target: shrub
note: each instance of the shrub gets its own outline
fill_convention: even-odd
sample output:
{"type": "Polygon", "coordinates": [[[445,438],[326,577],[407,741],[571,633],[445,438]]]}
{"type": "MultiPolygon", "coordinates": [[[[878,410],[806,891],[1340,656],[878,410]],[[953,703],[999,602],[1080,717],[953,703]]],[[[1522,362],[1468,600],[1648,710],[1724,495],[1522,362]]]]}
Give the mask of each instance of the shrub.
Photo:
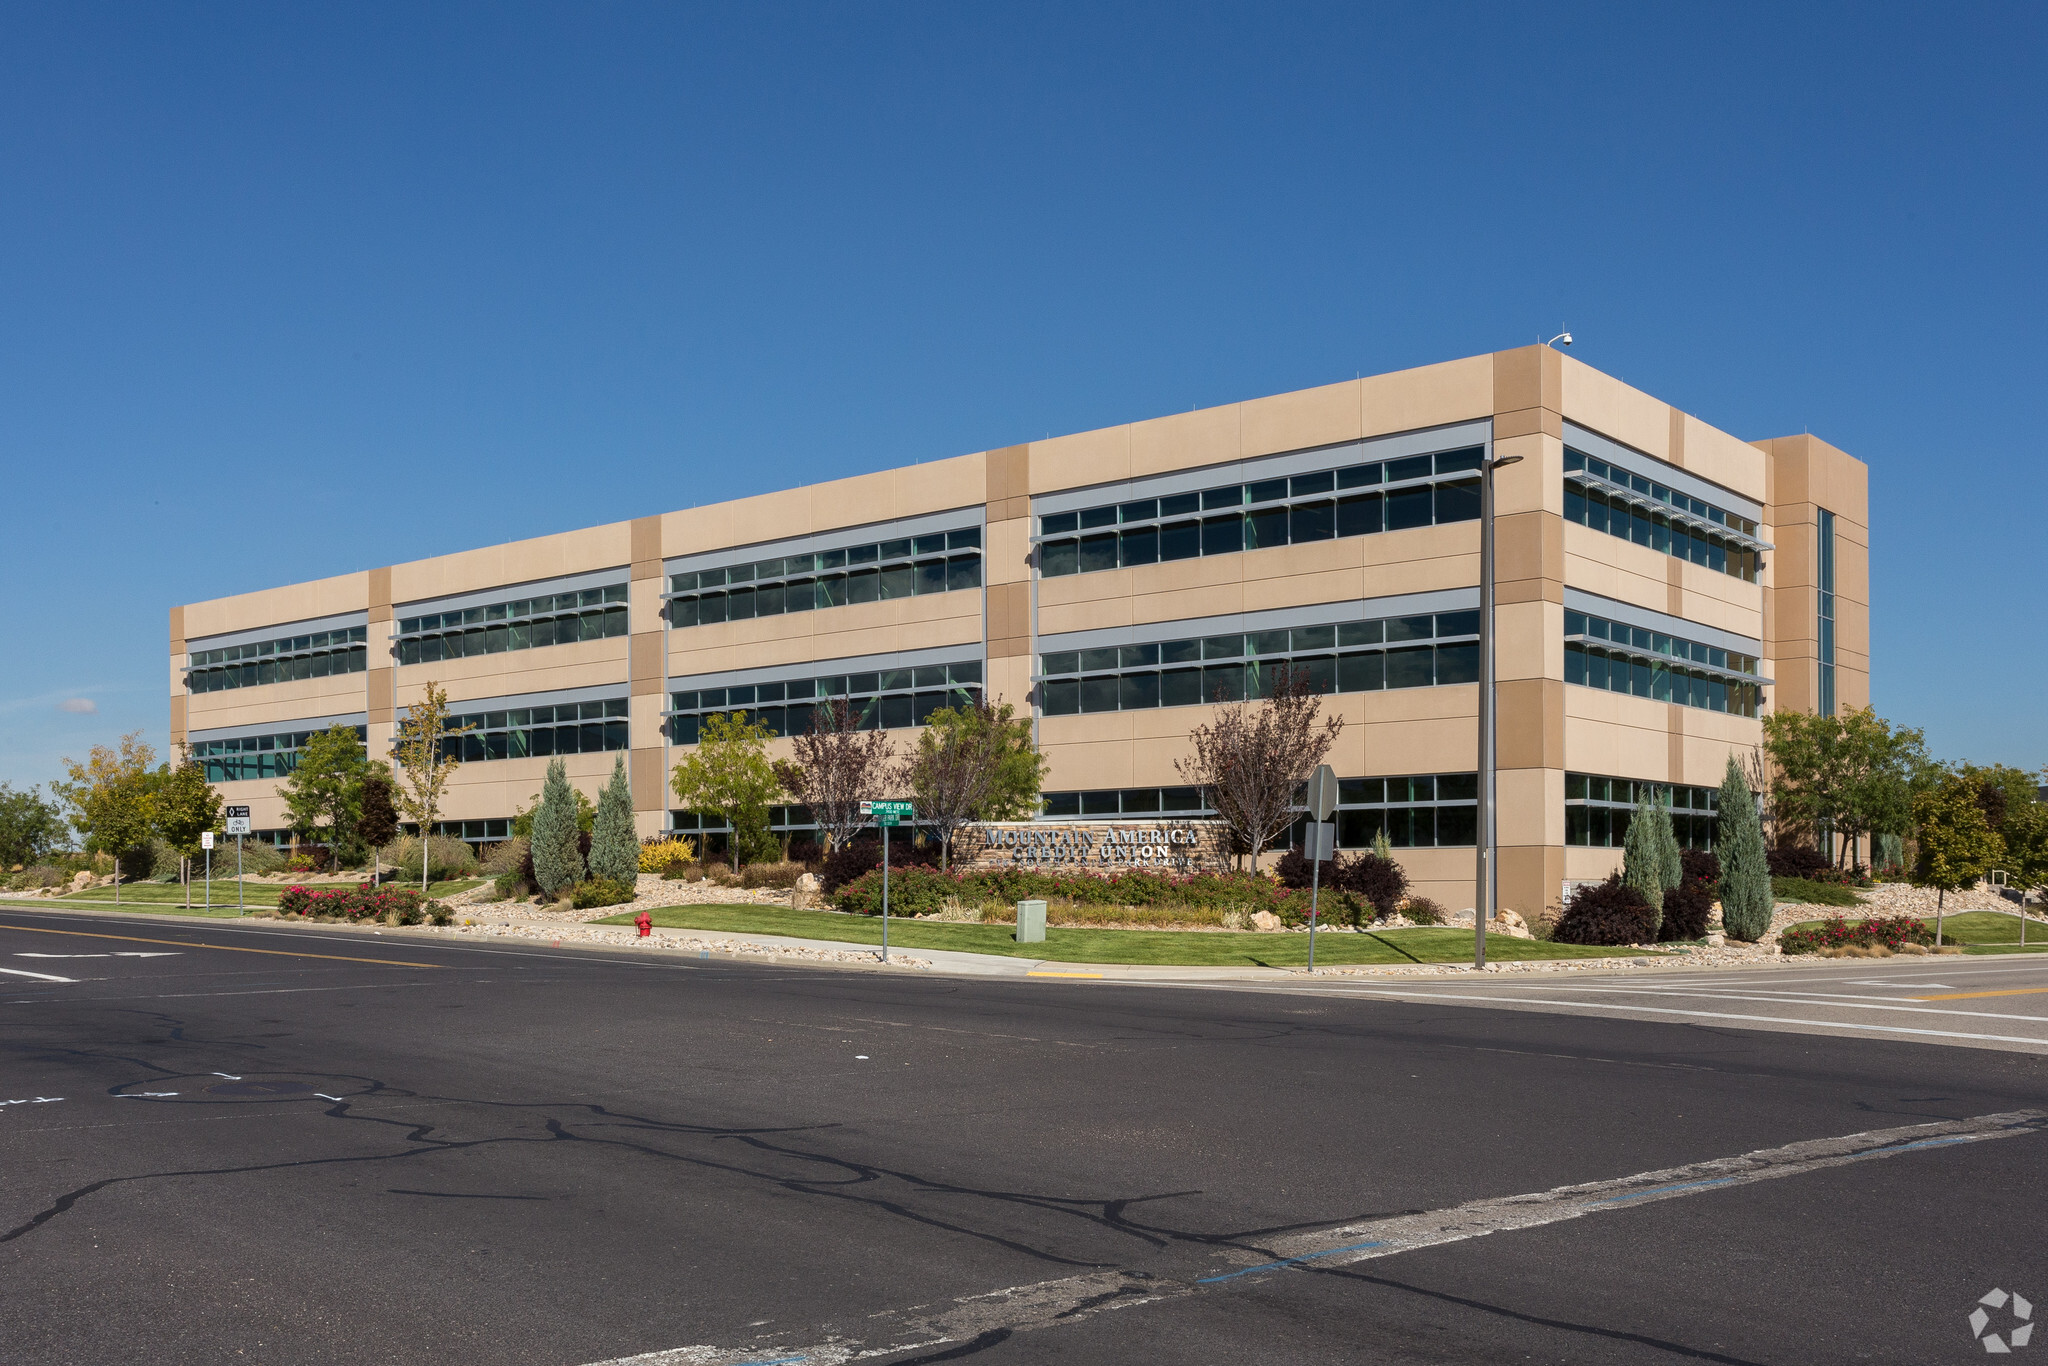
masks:
{"type": "Polygon", "coordinates": [[[1798,903],[1844,907],[1860,905],[1863,900],[1846,886],[1839,883],[1818,881],[1795,877],[1774,877],[1772,879],[1773,896],[1778,900],[1798,903]]]}
{"type": "MultiPolygon", "coordinates": [[[[1281,915],[1296,900],[1305,915],[1309,895],[1287,889],[1268,879],[1248,873],[1177,875],[1144,870],[1104,875],[1079,872],[1044,872],[1019,868],[940,870],[921,864],[891,869],[891,914],[930,914],[940,910],[949,897],[966,904],[1008,907],[1025,898],[1112,909],[1133,908],[1224,910],[1237,906],[1249,913],[1264,909],[1281,915]]],[[[880,913],[882,878],[877,867],[841,885],[834,897],[840,908],[868,915],[880,913]]]]}
{"type": "Polygon", "coordinates": [[[696,849],[693,841],[686,837],[665,836],[647,840],[639,849],[639,871],[645,873],[666,873],[671,866],[678,864],[690,864],[696,862],[696,849]]]}
{"type": "Polygon", "coordinates": [[[704,870],[701,865],[694,863],[671,862],[663,869],[662,876],[665,881],[694,881],[704,876],[704,870]]]}
{"type": "Polygon", "coordinates": [[[1658,929],[1658,940],[1692,940],[1704,937],[1707,931],[1720,874],[1719,860],[1710,851],[1685,849],[1681,854],[1681,876],[1678,885],[1666,891],[1661,924],[1658,929]]]}
{"type": "Polygon", "coordinates": [[[1837,917],[1812,927],[1790,928],[1779,933],[1781,951],[1789,955],[1818,952],[1830,949],[1849,948],[1900,950],[1905,945],[1932,946],[1935,934],[1924,921],[1911,917],[1875,917],[1857,922],[1837,917]]]}
{"type": "MultiPolygon", "coordinates": [[[[431,880],[445,880],[474,875],[478,867],[476,853],[466,842],[443,836],[433,836],[426,842],[431,880]]],[[[402,880],[417,882],[421,876],[421,845],[417,836],[400,836],[380,852],[381,862],[395,869],[402,880]]]]}
{"type": "Polygon", "coordinates": [[[1640,796],[1624,839],[1624,860],[1621,879],[1638,892],[1651,913],[1650,928],[1646,938],[1654,940],[1665,887],[1663,864],[1664,845],[1659,825],[1660,806],[1640,796]]]}
{"type": "Polygon", "coordinates": [[[514,836],[489,847],[479,864],[483,874],[495,878],[510,874],[519,874],[529,852],[529,841],[522,837],[514,836]]]}
{"type": "Polygon", "coordinates": [[[1411,896],[1402,906],[1402,914],[1415,923],[1425,925],[1441,925],[1447,923],[1447,915],[1444,907],[1430,898],[1419,896],[1411,896]]]}
{"type": "Polygon", "coordinates": [[[1787,843],[1769,850],[1767,856],[1769,871],[1772,877],[1817,880],[1823,874],[1833,870],[1830,861],[1817,850],[1807,846],[1787,843]]]}
{"type": "MultiPolygon", "coordinates": [[[[879,869],[881,861],[881,842],[877,839],[864,838],[853,841],[824,857],[819,870],[822,889],[828,896],[872,870],[879,869]]],[[[938,845],[930,843],[920,849],[909,837],[891,840],[890,855],[892,869],[920,866],[937,867],[939,853],[938,845]]]]}
{"type": "Polygon", "coordinates": [[[1573,892],[1550,937],[1557,942],[1588,945],[1622,945],[1648,942],[1655,929],[1655,914],[1637,887],[1625,883],[1617,872],[1604,882],[1584,884],[1573,892]]]}
{"type": "Polygon", "coordinates": [[[446,904],[438,900],[431,900],[424,903],[421,908],[435,926],[447,926],[452,922],[453,912],[446,904]]]}
{"type": "Polygon", "coordinates": [[[743,868],[738,883],[740,887],[750,889],[768,888],[786,890],[794,888],[798,879],[808,871],[804,864],[795,862],[752,863],[743,868]]]}
{"type": "Polygon", "coordinates": [[[422,910],[422,899],[416,887],[399,886],[377,889],[366,883],[353,888],[335,889],[310,889],[299,886],[288,887],[280,893],[278,911],[282,918],[321,919],[339,919],[359,923],[382,920],[398,924],[417,924],[422,910]]]}
{"type": "Polygon", "coordinates": [[[619,879],[599,877],[587,880],[576,885],[571,895],[572,905],[579,910],[623,904],[633,901],[636,893],[633,885],[619,879]]]}
{"type": "Polygon", "coordinates": [[[8,879],[8,889],[13,890],[23,890],[58,886],[68,881],[67,875],[59,868],[47,865],[35,865],[16,872],[8,879]]]}
{"type": "Polygon", "coordinates": [[[539,807],[532,822],[531,857],[535,883],[544,895],[555,898],[585,878],[587,865],[580,850],[577,793],[568,782],[564,762],[556,757],[547,766],[539,807]]]}
{"type": "MultiPolygon", "coordinates": [[[[1347,893],[1372,907],[1378,915],[1391,914],[1397,910],[1408,889],[1407,875],[1395,861],[1372,852],[1360,852],[1348,855],[1341,854],[1327,863],[1322,872],[1321,887],[1323,891],[1347,893]]],[[[1308,889],[1311,885],[1311,865],[1297,850],[1290,849],[1276,862],[1275,872],[1282,885],[1295,889],[1308,889]]]]}

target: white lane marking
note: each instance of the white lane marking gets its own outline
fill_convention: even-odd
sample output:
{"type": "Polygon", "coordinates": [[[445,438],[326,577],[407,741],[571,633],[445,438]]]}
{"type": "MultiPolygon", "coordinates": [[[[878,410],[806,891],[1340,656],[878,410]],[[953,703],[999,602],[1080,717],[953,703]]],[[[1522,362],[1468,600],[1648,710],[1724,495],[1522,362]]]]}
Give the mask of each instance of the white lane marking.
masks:
{"type": "MultiPolygon", "coordinates": [[[[1353,991],[1341,995],[1402,1000],[1409,1003],[1444,1002],[1481,1005],[1518,1004],[1541,1006],[1561,1011],[1600,1010],[1760,1023],[1773,1023],[1808,1027],[2023,1044],[2048,1051],[2048,1038],[1953,1031],[1797,1017],[1782,1017],[1668,1008],[1629,1003],[1617,1004],[1586,1001],[1427,992],[1353,991]]],[[[2017,1018],[2048,1024],[2048,1018],[2027,1016],[1990,1016],[1986,1018],[2017,1018]]]]}
{"type": "Polygon", "coordinates": [[[345,1098],[319,1093],[314,1093],[317,1098],[325,1099],[331,1101],[340,1102],[345,1098]]]}
{"type": "Polygon", "coordinates": [[[1831,1005],[1846,1009],[1911,1013],[1926,1013],[1988,1019],[2011,1020],[2048,1023],[2048,1015],[2015,1014],[1898,1004],[1888,1000],[1880,1004],[1869,1004],[1866,998],[1846,996],[1825,996],[1812,999],[1796,996],[1715,991],[1674,991],[1655,988],[1613,988],[1613,994],[1658,996],[1663,998],[1756,1001],[1786,1005],[1815,1006],[1831,1005]]]}
{"type": "Polygon", "coordinates": [[[1222,1289],[1260,1277],[1305,1268],[1330,1267],[1757,1182],[1880,1158],[2048,1130],[2048,1111],[2034,1109],[1813,1140],[1609,1180],[1468,1203],[1454,1208],[1352,1224],[1287,1238],[1239,1253],[1247,1265],[1190,1281],[1116,1269],[958,1298],[948,1303],[879,1313],[865,1321],[890,1339],[875,1344],[834,1333],[815,1345],[731,1347],[695,1345],[590,1363],[594,1366],[828,1366],[968,1341],[994,1331],[1023,1332],[1075,1322],[1101,1312],[1222,1289]]]}
{"type": "Polygon", "coordinates": [[[63,1097],[43,1097],[39,1096],[31,1098],[0,1100],[0,1105],[41,1104],[62,1101],[63,1097]]]}
{"type": "Polygon", "coordinates": [[[166,956],[182,956],[178,953],[169,951],[161,952],[118,951],[106,953],[66,954],[18,952],[12,956],[36,959],[93,959],[116,958],[150,958],[166,956]]]}
{"type": "Polygon", "coordinates": [[[231,1080],[242,1080],[240,1076],[216,1071],[211,1074],[231,1080]]]}
{"type": "Polygon", "coordinates": [[[139,1093],[119,1093],[114,1098],[161,1098],[178,1096],[178,1092],[143,1092],[139,1093]]]}
{"type": "Polygon", "coordinates": [[[74,983],[77,979],[17,969],[5,968],[0,968],[0,974],[4,974],[55,983],[74,983]]]}

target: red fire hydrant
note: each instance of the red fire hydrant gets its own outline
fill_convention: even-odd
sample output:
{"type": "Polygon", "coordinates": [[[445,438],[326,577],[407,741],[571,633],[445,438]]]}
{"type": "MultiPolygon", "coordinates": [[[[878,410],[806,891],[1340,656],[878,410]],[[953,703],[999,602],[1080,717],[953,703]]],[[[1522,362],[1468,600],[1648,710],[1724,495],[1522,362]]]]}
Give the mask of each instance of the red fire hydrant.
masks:
{"type": "Polygon", "coordinates": [[[640,938],[650,937],[652,925],[651,913],[643,909],[634,922],[638,928],[640,938]]]}

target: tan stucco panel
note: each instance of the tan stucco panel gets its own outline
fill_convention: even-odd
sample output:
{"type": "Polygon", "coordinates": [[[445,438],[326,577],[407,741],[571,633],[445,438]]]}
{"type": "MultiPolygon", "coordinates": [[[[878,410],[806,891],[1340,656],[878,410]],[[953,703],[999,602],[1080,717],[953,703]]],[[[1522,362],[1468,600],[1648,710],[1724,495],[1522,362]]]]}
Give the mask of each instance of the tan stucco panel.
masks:
{"type": "Polygon", "coordinates": [[[1362,435],[1378,436],[1485,418],[1493,410],[1495,356],[1482,355],[1363,378],[1358,382],[1362,435]]]}
{"type": "Polygon", "coordinates": [[[1130,477],[1130,426],[1124,425],[1030,442],[1030,489],[1033,494],[1123,480],[1130,477]]]}
{"type": "Polygon", "coordinates": [[[1359,382],[1355,380],[1243,402],[1240,414],[1241,455],[1247,458],[1356,440],[1363,434],[1359,382]]]}
{"type": "Polygon", "coordinates": [[[524,583],[627,566],[631,560],[630,523],[618,522],[391,566],[393,603],[400,606],[427,599],[503,587],[511,588],[524,583]]]}
{"type": "Polygon", "coordinates": [[[629,781],[632,787],[635,811],[666,811],[670,795],[667,785],[666,751],[658,746],[632,749],[629,758],[629,781]]]}
{"type": "Polygon", "coordinates": [[[1238,458],[1242,442],[1240,404],[1229,404],[1132,423],[1130,430],[1130,474],[1136,477],[1230,462],[1238,458]]]}
{"type": "Polygon", "coordinates": [[[360,572],[185,605],[182,615],[183,641],[191,641],[222,634],[367,610],[368,601],[368,573],[360,572]]]}
{"type": "Polygon", "coordinates": [[[1032,572],[1030,539],[1032,524],[1028,517],[989,522],[985,532],[984,563],[984,580],[991,585],[998,585],[1028,582],[1032,572]]]}

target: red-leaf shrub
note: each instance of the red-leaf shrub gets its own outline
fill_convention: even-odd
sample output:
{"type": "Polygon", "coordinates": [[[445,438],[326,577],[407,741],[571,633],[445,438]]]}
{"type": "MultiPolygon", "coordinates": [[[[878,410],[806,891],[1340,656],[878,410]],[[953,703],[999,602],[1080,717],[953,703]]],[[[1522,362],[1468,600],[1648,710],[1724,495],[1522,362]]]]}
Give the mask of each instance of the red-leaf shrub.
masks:
{"type": "MultiPolygon", "coordinates": [[[[1408,891],[1408,879],[1400,865],[1392,859],[1382,859],[1368,850],[1351,854],[1340,854],[1322,869],[1321,886],[1325,891],[1347,892],[1371,905],[1376,914],[1387,915],[1397,911],[1408,891]]],[[[1278,860],[1275,872],[1284,886],[1307,890],[1311,884],[1310,862],[1296,850],[1291,849],[1278,860]]]]}
{"type": "MultiPolygon", "coordinates": [[[[949,896],[970,904],[991,902],[1007,906],[1024,899],[1066,900],[1085,905],[1175,908],[1269,910],[1285,919],[1296,902],[1304,915],[1309,899],[1306,892],[1296,892],[1249,873],[1176,875],[1146,871],[1130,871],[1104,875],[1082,872],[1045,872],[1016,868],[941,871],[923,866],[896,868],[892,860],[890,899],[892,914],[920,914],[938,911],[949,896]]],[[[882,877],[878,866],[839,887],[835,901],[842,909],[870,915],[880,914],[882,877]]],[[[1333,892],[1325,897],[1324,910],[1328,915],[1340,894],[1333,892]]]]}
{"type": "Polygon", "coordinates": [[[1624,945],[1648,942],[1652,934],[1652,911],[1640,892],[1622,882],[1618,872],[1605,882],[1585,884],[1575,890],[1551,934],[1556,942],[1589,945],[1624,945]]]}
{"type": "Polygon", "coordinates": [[[373,888],[366,883],[351,889],[309,889],[302,886],[289,887],[280,892],[278,908],[280,915],[287,918],[334,918],[356,923],[387,919],[395,923],[417,924],[424,913],[419,889],[408,887],[373,888]]]}
{"type": "Polygon", "coordinates": [[[1817,952],[1824,949],[1858,946],[1866,948],[1880,946],[1895,950],[1908,943],[1929,946],[1934,943],[1934,931],[1923,921],[1907,915],[1852,921],[1842,918],[1833,918],[1813,927],[1786,929],[1779,934],[1778,941],[1782,952],[1789,955],[1817,952]]]}
{"type": "Polygon", "coordinates": [[[1682,850],[1681,855],[1682,873],[1679,887],[1665,891],[1662,906],[1662,921],[1657,934],[1660,941],[1693,940],[1705,937],[1720,878],[1719,860],[1712,852],[1701,850],[1682,850]]]}

